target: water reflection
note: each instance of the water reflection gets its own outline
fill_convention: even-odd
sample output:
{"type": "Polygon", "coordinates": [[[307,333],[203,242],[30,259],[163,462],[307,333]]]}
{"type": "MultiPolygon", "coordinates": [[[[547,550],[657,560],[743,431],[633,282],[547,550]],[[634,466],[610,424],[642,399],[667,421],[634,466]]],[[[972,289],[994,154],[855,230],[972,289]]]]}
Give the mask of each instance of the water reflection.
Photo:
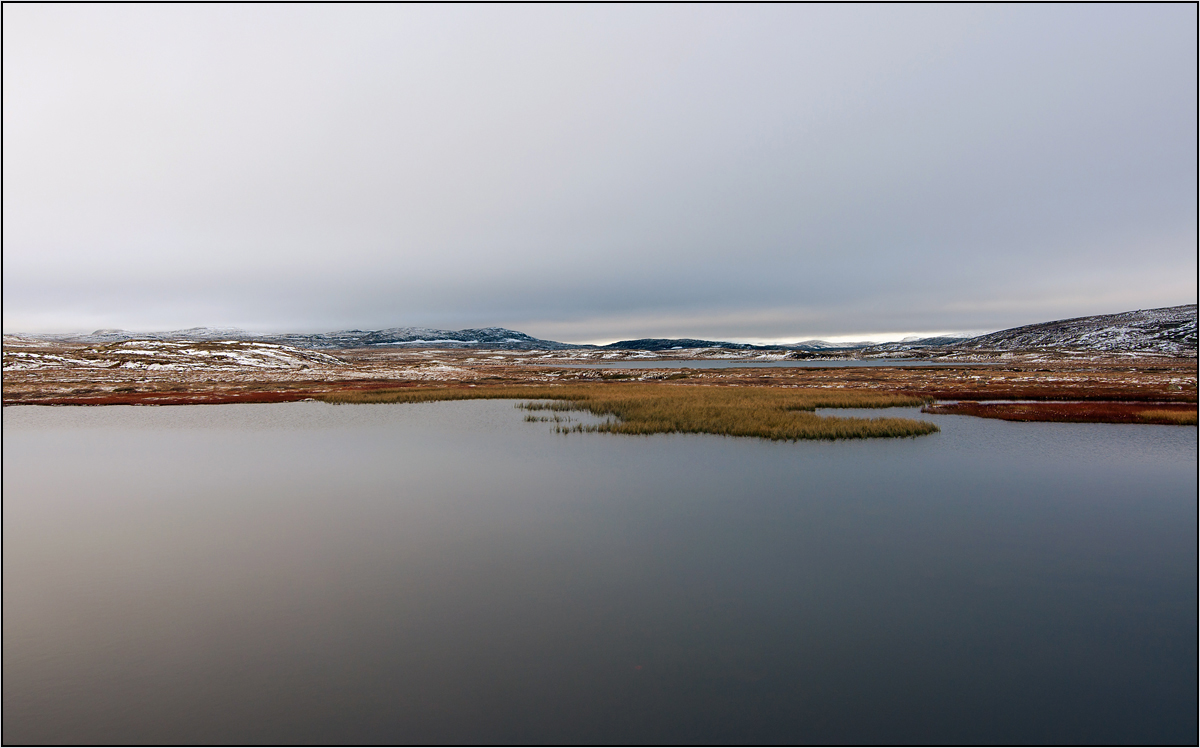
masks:
{"type": "Polygon", "coordinates": [[[251,405],[144,408],[4,408],[4,742],[1192,742],[1196,735],[1196,429],[1175,427],[1013,423],[902,412],[939,422],[942,433],[916,439],[787,444],[703,436],[556,435],[503,400],[397,406],[251,405]]]}

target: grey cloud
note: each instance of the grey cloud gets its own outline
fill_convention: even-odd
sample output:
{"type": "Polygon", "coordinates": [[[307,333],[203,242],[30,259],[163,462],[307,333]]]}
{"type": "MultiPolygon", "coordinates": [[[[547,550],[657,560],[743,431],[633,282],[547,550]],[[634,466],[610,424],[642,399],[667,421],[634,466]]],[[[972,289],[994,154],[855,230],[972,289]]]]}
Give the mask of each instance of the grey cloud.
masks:
{"type": "Polygon", "coordinates": [[[1191,302],[1196,299],[1196,8],[1192,6],[40,6],[6,6],[4,32],[4,328],[113,326],[220,324],[296,329],[432,324],[518,324],[602,337],[664,324],[689,335],[763,337],[820,327],[822,335],[884,329],[990,329],[1040,320],[1041,313],[1082,314],[1191,302]]]}

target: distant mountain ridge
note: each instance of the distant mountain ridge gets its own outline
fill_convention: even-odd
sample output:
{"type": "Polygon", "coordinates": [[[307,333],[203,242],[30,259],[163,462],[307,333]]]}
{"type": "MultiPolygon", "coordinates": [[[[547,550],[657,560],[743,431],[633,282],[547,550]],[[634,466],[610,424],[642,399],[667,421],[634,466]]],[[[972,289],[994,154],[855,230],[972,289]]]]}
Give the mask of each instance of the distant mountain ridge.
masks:
{"type": "Polygon", "coordinates": [[[606,350],[668,351],[675,349],[690,349],[717,348],[735,350],[792,350],[811,351],[842,350],[856,348],[860,344],[839,345],[816,340],[790,344],[760,345],[696,339],[670,339],[646,338],[640,339],[624,340],[601,346],[588,346],[606,350]]]}
{"type": "Polygon", "coordinates": [[[193,328],[172,331],[144,333],[105,329],[82,335],[65,334],[20,336],[26,338],[78,343],[102,344],[138,340],[252,341],[278,344],[303,349],[332,349],[377,347],[518,350],[566,350],[573,349],[628,350],[664,352],[676,349],[718,348],[732,350],[789,350],[805,358],[832,354],[859,356],[902,356],[910,352],[999,352],[1054,349],[1105,352],[1135,352],[1192,355],[1197,351],[1197,304],[1067,319],[1017,327],[971,338],[935,337],[881,344],[863,343],[834,344],[815,339],[791,344],[763,345],[694,339],[649,338],[624,340],[602,346],[573,344],[535,338],[519,331],[498,327],[446,330],[421,327],[401,327],[370,331],[350,330],[312,334],[258,335],[231,328],[193,328]]]}
{"type": "Polygon", "coordinates": [[[580,349],[660,351],[680,348],[716,348],[734,350],[798,350],[805,351],[850,350],[863,344],[839,345],[816,340],[792,344],[762,345],[693,339],[664,339],[654,338],[618,341],[607,345],[573,344],[535,338],[519,331],[498,327],[452,330],[418,327],[402,327],[371,331],[350,330],[311,334],[295,333],[268,335],[250,333],[236,328],[210,328],[198,327],[171,331],[142,333],[116,329],[101,329],[88,334],[64,334],[26,335],[22,337],[77,343],[104,344],[138,340],[176,341],[181,340],[212,341],[248,341],[272,343],[307,349],[333,349],[379,347],[442,348],[451,349],[472,348],[506,350],[557,350],[580,349]]]}
{"type": "Polygon", "coordinates": [[[324,334],[290,334],[267,337],[270,341],[303,348],[413,347],[458,348],[484,348],[510,350],[557,350],[577,348],[582,346],[535,338],[521,332],[499,327],[473,328],[454,331],[419,327],[403,327],[372,331],[351,330],[324,334]]]}
{"type": "Polygon", "coordinates": [[[400,327],[373,331],[349,330],[313,334],[299,333],[262,335],[231,328],[191,328],[173,331],[144,333],[106,329],[83,335],[59,335],[27,336],[71,342],[100,344],[138,340],[183,340],[216,341],[232,340],[274,343],[304,349],[325,349],[383,347],[484,348],[512,350],[555,350],[587,347],[534,338],[524,333],[499,327],[475,328],[454,331],[420,327],[400,327]]]}

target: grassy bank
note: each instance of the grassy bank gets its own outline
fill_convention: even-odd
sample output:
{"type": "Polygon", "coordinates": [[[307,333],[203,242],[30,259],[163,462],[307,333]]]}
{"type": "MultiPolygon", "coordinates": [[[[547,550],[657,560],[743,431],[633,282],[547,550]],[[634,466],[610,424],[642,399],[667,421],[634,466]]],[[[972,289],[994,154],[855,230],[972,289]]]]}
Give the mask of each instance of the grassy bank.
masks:
{"type": "Polygon", "coordinates": [[[474,399],[549,400],[553,403],[526,403],[528,409],[572,410],[585,411],[611,420],[598,425],[576,425],[569,430],[627,434],[698,433],[767,438],[772,440],[833,439],[917,436],[939,431],[929,422],[897,418],[846,418],[819,416],[812,412],[817,408],[872,408],[921,405],[925,401],[915,397],[874,392],[835,392],[794,388],[685,386],[681,385],[595,383],[575,385],[456,388],[440,387],[331,393],[321,399],[333,403],[403,403],[474,399]]]}
{"type": "Polygon", "coordinates": [[[963,401],[926,406],[923,410],[930,413],[964,415],[1013,421],[1034,422],[1097,423],[1136,423],[1170,425],[1197,425],[1197,410],[1195,404],[1085,401],[1081,402],[1065,402],[999,403],[963,401]]]}

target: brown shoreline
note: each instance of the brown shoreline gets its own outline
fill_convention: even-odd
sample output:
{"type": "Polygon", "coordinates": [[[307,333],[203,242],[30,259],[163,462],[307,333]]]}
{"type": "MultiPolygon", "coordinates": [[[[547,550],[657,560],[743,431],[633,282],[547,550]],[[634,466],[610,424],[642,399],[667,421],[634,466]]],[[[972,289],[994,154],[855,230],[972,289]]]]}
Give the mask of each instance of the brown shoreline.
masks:
{"type": "Polygon", "coordinates": [[[1073,356],[1050,360],[1042,353],[995,360],[942,362],[940,366],[782,367],[601,369],[564,367],[591,361],[561,353],[463,350],[330,350],[322,361],[308,355],[299,365],[277,367],[214,365],[195,359],[141,357],[137,362],[172,364],[136,367],[131,356],[108,348],[73,345],[10,345],[6,340],[3,405],[180,405],[289,402],[378,389],[566,385],[606,381],[642,382],[664,387],[696,386],[796,388],[818,391],[857,391],[909,396],[930,401],[954,401],[930,406],[929,411],[1024,421],[1142,423],[1179,421],[1148,421],[1145,412],[1195,412],[1197,393],[1197,359],[1163,356],[1098,356],[1086,361],[1073,356]],[[34,356],[64,361],[63,365],[24,366],[34,356]],[[1002,400],[1038,401],[1034,403],[994,403],[1002,400]]]}

